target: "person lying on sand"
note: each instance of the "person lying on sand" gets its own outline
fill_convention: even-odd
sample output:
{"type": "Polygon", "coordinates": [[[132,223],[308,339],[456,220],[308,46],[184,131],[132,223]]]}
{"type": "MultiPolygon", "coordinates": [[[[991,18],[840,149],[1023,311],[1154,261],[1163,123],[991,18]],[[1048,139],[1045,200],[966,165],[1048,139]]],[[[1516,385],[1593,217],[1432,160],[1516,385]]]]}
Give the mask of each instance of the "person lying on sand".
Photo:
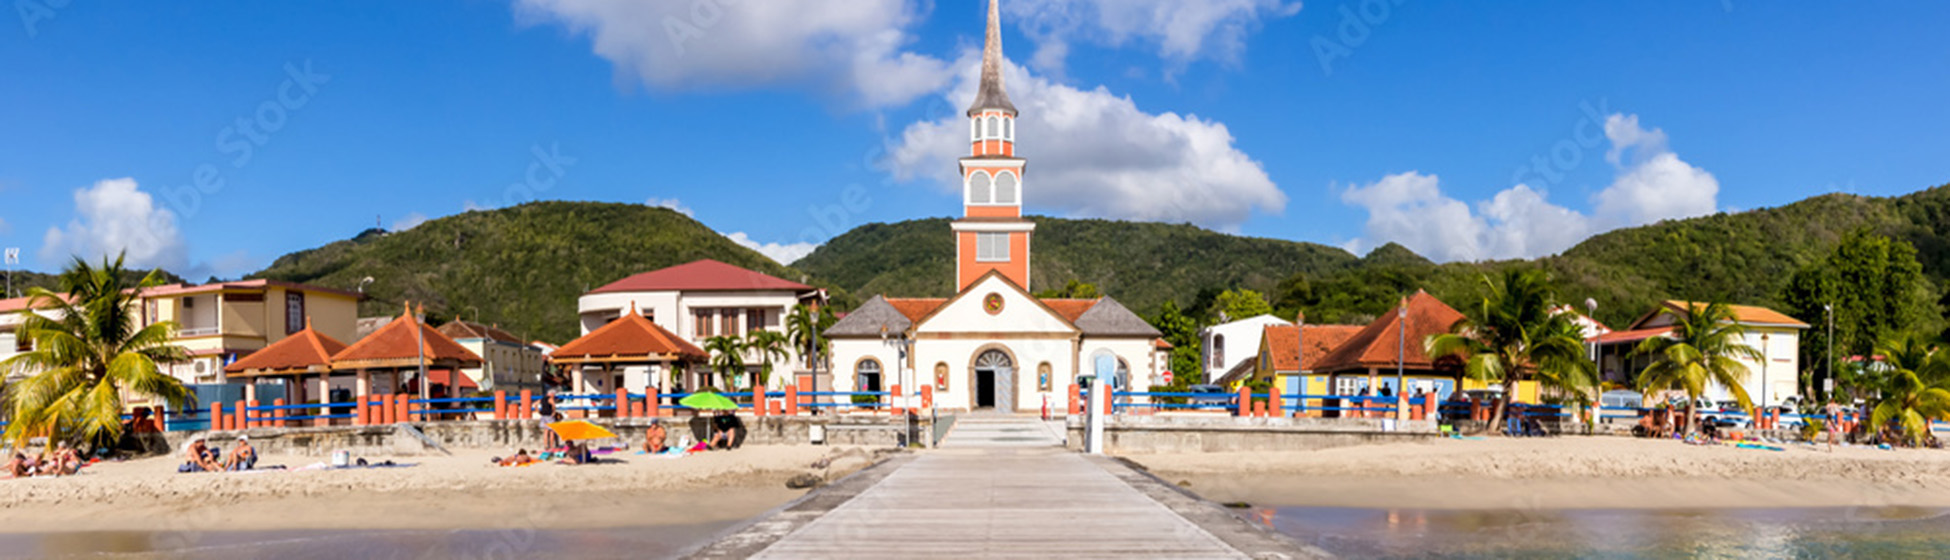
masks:
{"type": "Polygon", "coordinates": [[[732,449],[738,442],[738,435],[743,427],[742,422],[734,415],[722,412],[713,419],[716,430],[709,443],[709,447],[713,449],[732,449]]]}
{"type": "Polygon", "coordinates": [[[257,454],[251,445],[247,435],[239,435],[236,444],[228,455],[222,460],[221,467],[227,471],[242,471],[254,469],[258,458],[257,454]]]}
{"type": "Polygon", "coordinates": [[[27,457],[21,453],[15,453],[11,459],[5,465],[5,469],[9,478],[24,478],[30,476],[31,474],[27,457]]]}
{"type": "Polygon", "coordinates": [[[644,452],[652,454],[657,454],[665,452],[668,448],[667,442],[668,436],[667,431],[662,423],[653,422],[646,430],[645,437],[644,452]]]}
{"type": "Polygon", "coordinates": [[[535,463],[540,462],[528,453],[527,449],[520,449],[516,455],[504,459],[500,459],[495,462],[500,466],[506,467],[515,466],[523,466],[535,463]]]}

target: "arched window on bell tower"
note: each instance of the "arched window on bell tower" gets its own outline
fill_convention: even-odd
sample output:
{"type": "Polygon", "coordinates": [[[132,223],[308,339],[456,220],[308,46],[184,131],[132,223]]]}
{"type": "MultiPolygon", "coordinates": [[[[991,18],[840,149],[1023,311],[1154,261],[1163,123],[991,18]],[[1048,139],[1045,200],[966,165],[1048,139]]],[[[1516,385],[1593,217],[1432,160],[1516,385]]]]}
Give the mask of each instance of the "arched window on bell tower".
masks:
{"type": "Polygon", "coordinates": [[[1013,118],[1005,118],[1003,121],[1003,140],[1012,141],[1014,140],[1013,133],[1013,118]]]}
{"type": "Polygon", "coordinates": [[[968,204],[990,204],[992,200],[991,176],[986,172],[978,171],[971,174],[969,178],[968,204]]]}
{"type": "Polygon", "coordinates": [[[994,202],[998,204],[1016,204],[1018,188],[1017,180],[1015,174],[1011,172],[1004,171],[995,178],[994,202]]]}
{"type": "Polygon", "coordinates": [[[981,139],[981,134],[982,122],[980,118],[971,119],[971,142],[979,142],[981,139]]]}
{"type": "Polygon", "coordinates": [[[987,128],[987,137],[991,139],[997,139],[1001,137],[1001,130],[998,122],[998,118],[993,116],[988,117],[987,128]]]}

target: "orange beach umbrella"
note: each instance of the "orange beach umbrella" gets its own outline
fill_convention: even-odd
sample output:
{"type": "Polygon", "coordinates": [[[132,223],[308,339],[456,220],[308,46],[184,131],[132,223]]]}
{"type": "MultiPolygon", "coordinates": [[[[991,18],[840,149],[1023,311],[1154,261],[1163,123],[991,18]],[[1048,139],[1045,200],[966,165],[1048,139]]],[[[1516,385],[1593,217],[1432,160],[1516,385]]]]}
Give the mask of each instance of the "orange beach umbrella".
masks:
{"type": "Polygon", "coordinates": [[[551,423],[546,426],[567,441],[574,441],[615,438],[616,434],[605,428],[583,420],[575,420],[551,423]]]}

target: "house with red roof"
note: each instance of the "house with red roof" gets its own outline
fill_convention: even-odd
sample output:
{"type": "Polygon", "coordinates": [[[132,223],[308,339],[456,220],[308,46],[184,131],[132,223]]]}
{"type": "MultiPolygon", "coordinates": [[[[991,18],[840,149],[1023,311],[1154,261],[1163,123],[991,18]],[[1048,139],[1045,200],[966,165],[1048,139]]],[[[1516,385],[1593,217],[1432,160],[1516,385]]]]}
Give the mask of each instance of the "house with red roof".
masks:
{"type": "MultiPolygon", "coordinates": [[[[637,315],[691,348],[702,348],[706,340],[719,336],[746,337],[761,330],[785,334],[785,319],[795,306],[805,304],[816,307],[824,304],[824,294],[811,286],[714,260],[706,259],[629,276],[592,290],[578,298],[578,312],[584,339],[630,314],[637,315]]],[[[571,385],[571,392],[607,392],[622,387],[637,392],[653,386],[667,393],[679,387],[690,389],[716,384],[718,377],[703,367],[682,368],[686,379],[668,378],[673,369],[654,361],[634,362],[606,372],[602,364],[580,358],[564,361],[569,344],[553,354],[556,364],[571,364],[570,378],[581,372],[586,384],[571,385]]],[[[772,364],[774,372],[794,372],[802,362],[795,351],[772,364]]],[[[749,352],[743,359],[749,368],[742,382],[746,384],[760,368],[760,356],[749,352]]],[[[773,375],[774,389],[794,381],[790,375],[773,375]]]]}
{"type": "MultiPolygon", "coordinates": [[[[1742,386],[1757,405],[1777,405],[1799,393],[1799,345],[1801,333],[1811,325],[1778,311],[1758,306],[1730,305],[1734,322],[1746,330],[1743,342],[1762,353],[1764,360],[1736,359],[1749,370],[1742,386]]],[[[1651,357],[1634,355],[1635,348],[1644,340],[1671,335],[1675,322],[1705,303],[1672,300],[1662,302],[1623,330],[1601,334],[1590,339],[1597,349],[1602,380],[1634,387],[1637,374],[1650,364],[1651,357]]],[[[1715,384],[1709,386],[1703,397],[1715,401],[1732,400],[1731,391],[1726,387],[1715,384]]]]}

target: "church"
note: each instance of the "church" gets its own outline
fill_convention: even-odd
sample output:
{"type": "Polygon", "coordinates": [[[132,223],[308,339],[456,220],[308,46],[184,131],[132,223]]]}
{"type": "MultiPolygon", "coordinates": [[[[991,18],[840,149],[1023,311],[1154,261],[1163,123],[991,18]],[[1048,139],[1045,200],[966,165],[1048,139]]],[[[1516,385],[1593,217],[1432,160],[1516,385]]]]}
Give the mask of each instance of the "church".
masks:
{"type": "MultiPolygon", "coordinates": [[[[887,391],[898,385],[909,395],[925,384],[933,387],[935,408],[946,410],[992,410],[1004,412],[1064,411],[1070,385],[1083,375],[1112,380],[1120,390],[1143,391],[1166,382],[1169,349],[1158,330],[1114,299],[1041,299],[1030,292],[1032,243],[1036,224],[1022,216],[1022,204],[1034,192],[1024,180],[1027,161],[1015,152],[1017,110],[1004,90],[998,8],[995,0],[990,2],[978,94],[968,111],[970,153],[960,161],[964,215],[951,225],[956,247],[955,294],[947,298],[873,297],[824,332],[832,342],[833,386],[838,391],[887,391]]],[[[919,406],[913,399],[897,398],[896,406],[919,406]]]]}

